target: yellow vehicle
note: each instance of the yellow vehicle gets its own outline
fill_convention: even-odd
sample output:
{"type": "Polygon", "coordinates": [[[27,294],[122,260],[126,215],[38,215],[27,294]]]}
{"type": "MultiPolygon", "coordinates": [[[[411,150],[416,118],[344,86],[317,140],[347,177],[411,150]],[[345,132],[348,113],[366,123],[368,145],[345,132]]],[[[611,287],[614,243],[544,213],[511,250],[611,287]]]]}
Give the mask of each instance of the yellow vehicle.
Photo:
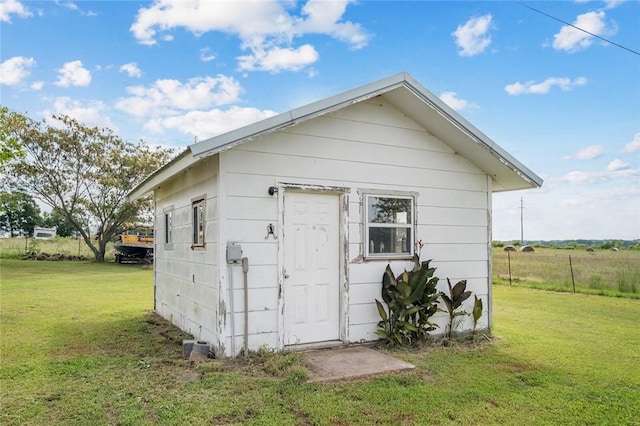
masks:
{"type": "Polygon", "coordinates": [[[124,229],[115,244],[115,259],[116,263],[131,262],[144,262],[148,263],[153,262],[154,250],[154,231],[152,227],[144,226],[139,226],[135,227],[128,227],[124,229]]]}

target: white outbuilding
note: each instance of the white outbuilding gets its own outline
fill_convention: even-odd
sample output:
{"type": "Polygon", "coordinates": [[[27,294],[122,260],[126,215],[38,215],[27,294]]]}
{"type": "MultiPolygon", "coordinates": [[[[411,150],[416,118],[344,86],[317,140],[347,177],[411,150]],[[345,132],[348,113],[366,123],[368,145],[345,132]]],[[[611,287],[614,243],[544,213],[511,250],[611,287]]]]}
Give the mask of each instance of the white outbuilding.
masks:
{"type": "MultiPolygon", "coordinates": [[[[484,312],[478,328],[492,328],[491,280],[492,193],[540,187],[543,180],[491,140],[408,74],[400,73],[189,146],[182,154],[145,180],[129,196],[134,199],[153,194],[155,205],[155,311],[199,340],[209,342],[217,356],[239,355],[245,343],[250,350],[266,347],[277,350],[340,345],[375,340],[379,318],[374,299],[380,299],[381,279],[388,263],[396,273],[412,266],[411,257],[418,251],[422,260],[431,259],[442,284],[467,279],[467,288],[483,299],[484,312]]],[[[446,318],[438,314],[434,319],[444,332],[446,318]]],[[[461,330],[473,327],[469,317],[459,325],[461,330]]]]}

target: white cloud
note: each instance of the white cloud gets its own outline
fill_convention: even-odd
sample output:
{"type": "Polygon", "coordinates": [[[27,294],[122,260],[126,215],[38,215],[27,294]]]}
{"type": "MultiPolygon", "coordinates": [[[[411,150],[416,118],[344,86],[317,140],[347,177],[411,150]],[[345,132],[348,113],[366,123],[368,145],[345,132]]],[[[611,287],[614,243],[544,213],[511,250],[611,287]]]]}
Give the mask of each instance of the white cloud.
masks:
{"type": "Polygon", "coordinates": [[[480,17],[474,17],[470,19],[463,25],[459,25],[456,30],[452,33],[459,48],[459,54],[462,56],[473,56],[483,52],[491,44],[491,38],[488,34],[491,26],[492,18],[491,13],[480,17]]]}
{"type": "Polygon", "coordinates": [[[524,238],[531,240],[552,240],[589,238],[608,239],[635,239],[640,235],[640,223],[638,219],[638,212],[640,196],[640,185],[634,184],[632,179],[593,184],[577,185],[566,185],[550,191],[536,190],[496,193],[493,198],[493,238],[497,240],[514,240],[520,238],[520,198],[524,196],[524,238]]]}
{"type": "Polygon", "coordinates": [[[505,91],[510,95],[533,94],[547,94],[555,86],[559,87],[561,91],[570,91],[575,87],[585,85],[587,81],[586,77],[581,77],[571,80],[570,78],[562,77],[548,77],[545,81],[538,83],[531,81],[524,83],[518,82],[505,86],[505,91]]]}
{"type": "Polygon", "coordinates": [[[2,22],[11,23],[11,15],[13,14],[22,17],[29,17],[33,14],[25,8],[22,3],[15,0],[4,0],[0,2],[0,21],[2,22]]]}
{"type": "Polygon", "coordinates": [[[129,77],[139,78],[143,75],[141,71],[135,62],[131,62],[121,66],[119,69],[120,72],[125,72],[127,73],[129,77]]]}
{"type": "Polygon", "coordinates": [[[200,60],[204,62],[208,62],[212,61],[216,59],[215,55],[211,53],[210,49],[207,47],[200,49],[200,60]]]}
{"type": "MultiPolygon", "coordinates": [[[[54,0],[54,3],[59,6],[74,11],[78,11],[81,16],[85,16],[90,17],[98,16],[98,13],[90,10],[83,10],[75,3],[71,1],[54,0]]],[[[88,2],[82,2],[83,7],[87,5],[88,2]]]]}
{"type": "Polygon", "coordinates": [[[178,111],[185,111],[206,108],[212,106],[226,105],[238,101],[242,89],[239,83],[233,78],[222,75],[215,77],[193,78],[184,83],[177,80],[164,79],[158,80],[148,87],[140,86],[129,86],[126,91],[133,96],[121,99],[116,104],[117,108],[136,116],[148,116],[174,114],[178,111]]]}
{"type": "Polygon", "coordinates": [[[606,8],[608,9],[612,9],[624,3],[627,0],[605,0],[606,8]]]}
{"type": "Polygon", "coordinates": [[[362,48],[367,44],[369,37],[358,24],[342,20],[346,7],[355,0],[320,1],[310,0],[302,7],[300,16],[292,15],[287,8],[290,3],[273,0],[263,0],[236,2],[202,1],[188,2],[180,0],[161,0],[153,3],[150,7],[139,9],[137,17],[130,30],[139,43],[149,45],[156,44],[159,37],[167,36],[171,38],[167,31],[177,28],[183,28],[198,35],[213,31],[237,35],[240,39],[242,49],[251,51],[249,55],[239,56],[242,70],[267,70],[273,72],[280,70],[298,70],[318,60],[318,55],[314,47],[306,44],[301,47],[294,47],[294,38],[310,34],[326,35],[344,42],[354,49],[362,48]]]}
{"type": "Polygon", "coordinates": [[[603,152],[603,147],[600,145],[592,145],[582,148],[576,153],[572,155],[563,157],[563,159],[568,160],[570,159],[587,160],[595,159],[601,156],[603,152]]]}
{"type": "MultiPolygon", "coordinates": [[[[616,179],[633,178],[640,176],[640,170],[636,169],[622,168],[622,169],[610,170],[608,166],[607,170],[601,171],[573,171],[568,173],[561,178],[561,180],[572,184],[589,184],[608,181],[616,179]]],[[[613,164],[613,168],[615,169],[616,164],[613,164]]],[[[608,165],[611,166],[613,162],[608,165]]]]}
{"type": "Polygon", "coordinates": [[[636,133],[633,141],[625,145],[623,152],[634,152],[640,150],[640,133],[636,133]]]}
{"type": "Polygon", "coordinates": [[[58,70],[59,75],[58,80],[55,85],[63,87],[76,86],[88,86],[91,81],[91,75],[90,71],[83,67],[82,62],[83,61],[77,60],[76,61],[68,62],[63,65],[63,67],[58,70]]]}
{"type": "Polygon", "coordinates": [[[66,97],[59,97],[54,100],[53,107],[55,111],[45,111],[44,115],[62,114],[73,118],[85,125],[92,127],[103,127],[108,128],[117,133],[118,129],[112,122],[109,117],[105,115],[105,104],[101,101],[92,101],[85,104],[79,101],[66,97]]]}
{"type": "MultiPolygon", "coordinates": [[[[558,50],[562,50],[570,52],[575,52],[589,47],[593,42],[594,37],[586,33],[568,25],[564,25],[558,33],[554,35],[554,40],[552,44],[553,48],[558,50]]],[[[585,30],[593,34],[600,36],[606,34],[614,34],[616,31],[614,27],[607,27],[605,20],[606,15],[604,11],[597,12],[593,11],[578,15],[573,24],[574,26],[585,30]]]]}
{"type": "Polygon", "coordinates": [[[440,99],[453,109],[457,111],[468,109],[476,109],[479,107],[475,103],[471,103],[466,100],[458,98],[456,92],[448,91],[444,92],[440,95],[440,99]]]}
{"type": "Polygon", "coordinates": [[[178,130],[183,133],[198,137],[200,141],[269,117],[275,115],[275,112],[267,110],[263,111],[255,108],[245,108],[234,106],[226,110],[214,109],[207,111],[191,111],[182,115],[161,118],[159,117],[148,121],[145,126],[145,129],[157,133],[173,129],[178,130]]]}
{"type": "Polygon", "coordinates": [[[29,68],[33,67],[37,62],[31,57],[29,58],[20,56],[16,56],[8,59],[0,64],[0,84],[2,84],[10,86],[19,84],[21,81],[29,75],[29,68]]]}
{"type": "Polygon", "coordinates": [[[31,89],[37,91],[41,90],[44,86],[44,82],[40,81],[34,81],[30,86],[31,89]]]}
{"type": "Polygon", "coordinates": [[[60,6],[63,7],[67,8],[71,10],[78,10],[78,6],[74,3],[70,1],[62,1],[56,0],[55,3],[60,6]]]}
{"type": "Polygon", "coordinates": [[[319,55],[313,46],[306,44],[296,49],[275,47],[266,50],[261,47],[253,48],[253,55],[246,55],[238,57],[239,69],[245,71],[253,71],[258,70],[276,73],[282,70],[293,71],[298,71],[315,62],[319,59],[319,55]]]}
{"type": "Polygon", "coordinates": [[[607,167],[607,171],[612,172],[614,172],[624,170],[628,168],[629,164],[619,159],[615,159],[609,163],[607,167]]]}
{"type": "Polygon", "coordinates": [[[360,25],[349,21],[345,22],[340,22],[346,10],[347,4],[356,2],[353,0],[341,0],[337,1],[315,0],[308,0],[301,12],[306,15],[306,19],[300,20],[295,20],[294,31],[295,35],[302,35],[306,33],[326,34],[332,37],[347,43],[355,49],[361,48],[367,45],[370,36],[364,33],[360,25]]]}

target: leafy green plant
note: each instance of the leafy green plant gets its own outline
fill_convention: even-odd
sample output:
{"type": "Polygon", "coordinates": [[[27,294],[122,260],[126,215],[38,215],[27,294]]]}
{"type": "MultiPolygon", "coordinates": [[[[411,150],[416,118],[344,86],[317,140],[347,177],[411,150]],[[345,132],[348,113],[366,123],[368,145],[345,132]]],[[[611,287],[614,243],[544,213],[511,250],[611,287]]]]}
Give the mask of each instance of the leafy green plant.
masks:
{"type": "Polygon", "coordinates": [[[474,304],[472,312],[473,322],[473,335],[475,336],[477,325],[478,322],[482,315],[483,309],[483,304],[482,299],[477,297],[478,296],[474,295],[474,304]]]}
{"type": "Polygon", "coordinates": [[[447,282],[449,290],[449,296],[443,292],[440,292],[440,296],[444,303],[449,316],[449,323],[445,335],[449,340],[452,336],[454,317],[467,315],[467,311],[457,311],[464,301],[472,295],[471,291],[466,291],[467,280],[462,280],[458,282],[452,287],[450,280],[447,277],[447,282]]]}
{"type": "Polygon", "coordinates": [[[381,320],[378,324],[379,328],[376,332],[389,346],[403,345],[408,346],[417,344],[428,339],[429,332],[436,329],[438,325],[428,321],[438,310],[437,301],[439,294],[436,289],[439,278],[433,276],[436,268],[429,267],[430,260],[421,262],[418,254],[414,254],[414,268],[410,271],[406,270],[396,277],[388,264],[382,279],[382,297],[387,306],[387,310],[382,303],[376,299],[376,304],[381,320]]]}

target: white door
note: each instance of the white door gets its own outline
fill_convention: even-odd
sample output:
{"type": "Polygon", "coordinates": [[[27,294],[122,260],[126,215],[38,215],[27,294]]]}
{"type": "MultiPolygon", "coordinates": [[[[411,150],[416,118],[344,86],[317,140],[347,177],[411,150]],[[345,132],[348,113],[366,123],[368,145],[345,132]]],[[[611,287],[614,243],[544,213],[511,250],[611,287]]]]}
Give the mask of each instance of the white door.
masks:
{"type": "Polygon", "coordinates": [[[284,323],[285,345],[302,344],[335,340],[339,340],[340,308],[339,269],[339,196],[335,195],[308,193],[285,192],[284,199],[284,285],[283,289],[284,307],[284,323]]]}

